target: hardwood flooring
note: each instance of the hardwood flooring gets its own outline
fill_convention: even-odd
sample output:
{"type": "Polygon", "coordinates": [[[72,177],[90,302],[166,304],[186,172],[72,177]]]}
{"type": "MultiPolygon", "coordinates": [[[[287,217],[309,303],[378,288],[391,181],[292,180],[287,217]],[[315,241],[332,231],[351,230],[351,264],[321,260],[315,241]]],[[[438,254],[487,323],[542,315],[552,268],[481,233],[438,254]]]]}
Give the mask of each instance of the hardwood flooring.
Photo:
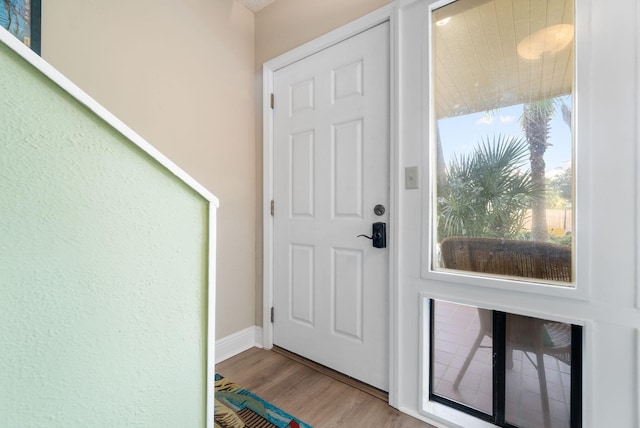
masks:
{"type": "Polygon", "coordinates": [[[343,427],[361,427],[428,428],[433,426],[399,412],[374,394],[365,387],[360,389],[336,379],[331,373],[313,367],[313,363],[309,364],[282,353],[253,348],[216,365],[216,372],[245,388],[316,428],[343,427]]]}

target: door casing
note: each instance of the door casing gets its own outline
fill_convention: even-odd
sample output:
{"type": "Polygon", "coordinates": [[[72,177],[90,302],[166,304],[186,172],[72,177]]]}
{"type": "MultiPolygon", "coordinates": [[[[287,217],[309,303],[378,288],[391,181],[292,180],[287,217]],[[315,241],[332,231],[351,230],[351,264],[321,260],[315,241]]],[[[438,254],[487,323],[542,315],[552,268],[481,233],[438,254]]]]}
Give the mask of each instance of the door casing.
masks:
{"type": "Polygon", "coordinates": [[[397,360],[398,346],[396,330],[397,320],[397,244],[395,238],[398,234],[397,218],[398,196],[398,184],[396,160],[398,156],[396,83],[396,44],[395,5],[392,3],[263,64],[263,246],[263,315],[262,344],[265,349],[271,349],[273,345],[273,325],[271,321],[271,309],[273,305],[273,238],[274,234],[273,219],[271,215],[271,202],[273,198],[273,113],[271,107],[271,95],[274,89],[274,75],[275,71],[384,22],[389,22],[390,27],[389,120],[390,129],[389,154],[390,191],[388,240],[387,245],[389,254],[389,404],[397,408],[397,360]]]}

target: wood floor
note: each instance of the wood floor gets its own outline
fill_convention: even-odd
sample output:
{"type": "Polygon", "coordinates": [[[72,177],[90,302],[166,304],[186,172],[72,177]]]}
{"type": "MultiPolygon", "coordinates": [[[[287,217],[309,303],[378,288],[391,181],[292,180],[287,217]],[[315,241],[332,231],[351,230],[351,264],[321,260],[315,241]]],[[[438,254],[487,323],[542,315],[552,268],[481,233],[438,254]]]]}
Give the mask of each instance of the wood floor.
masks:
{"type": "Polygon", "coordinates": [[[245,388],[316,428],[335,427],[361,427],[428,428],[433,426],[401,413],[379,398],[333,378],[327,374],[277,352],[253,348],[216,365],[216,372],[245,388]]]}

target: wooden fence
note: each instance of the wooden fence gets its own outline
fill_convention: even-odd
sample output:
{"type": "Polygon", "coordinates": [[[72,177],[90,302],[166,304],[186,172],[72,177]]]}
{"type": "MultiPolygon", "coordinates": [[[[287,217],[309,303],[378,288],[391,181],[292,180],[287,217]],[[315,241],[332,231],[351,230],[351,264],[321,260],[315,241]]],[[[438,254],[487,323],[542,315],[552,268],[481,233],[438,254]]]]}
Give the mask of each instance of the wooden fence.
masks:
{"type": "MultiPolygon", "coordinates": [[[[546,209],[547,220],[547,224],[549,232],[556,235],[564,235],[568,232],[573,231],[573,218],[572,209],[546,209]]],[[[528,210],[527,219],[524,225],[524,229],[529,230],[531,229],[531,210],[528,210]]]]}

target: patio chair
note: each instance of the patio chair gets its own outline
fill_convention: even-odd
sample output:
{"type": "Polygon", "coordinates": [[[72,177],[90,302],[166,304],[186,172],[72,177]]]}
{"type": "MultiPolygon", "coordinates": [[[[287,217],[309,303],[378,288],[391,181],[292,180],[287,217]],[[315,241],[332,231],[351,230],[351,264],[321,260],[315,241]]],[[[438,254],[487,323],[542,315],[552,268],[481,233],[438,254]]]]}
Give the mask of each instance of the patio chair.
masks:
{"type": "MultiPolygon", "coordinates": [[[[570,282],[572,277],[571,260],[571,248],[551,243],[483,238],[452,237],[444,239],[441,244],[441,254],[445,268],[512,277],[531,278],[566,282],[570,282]]],[[[539,382],[545,427],[550,427],[549,401],[544,363],[544,354],[550,355],[568,364],[571,358],[571,328],[568,324],[549,321],[512,314],[507,314],[506,348],[507,354],[507,368],[513,368],[512,351],[522,350],[537,370],[539,382]],[[529,353],[535,354],[535,363],[529,353]]],[[[454,388],[457,389],[485,336],[492,337],[492,311],[478,308],[480,327],[477,337],[454,382],[454,388]]]]}

